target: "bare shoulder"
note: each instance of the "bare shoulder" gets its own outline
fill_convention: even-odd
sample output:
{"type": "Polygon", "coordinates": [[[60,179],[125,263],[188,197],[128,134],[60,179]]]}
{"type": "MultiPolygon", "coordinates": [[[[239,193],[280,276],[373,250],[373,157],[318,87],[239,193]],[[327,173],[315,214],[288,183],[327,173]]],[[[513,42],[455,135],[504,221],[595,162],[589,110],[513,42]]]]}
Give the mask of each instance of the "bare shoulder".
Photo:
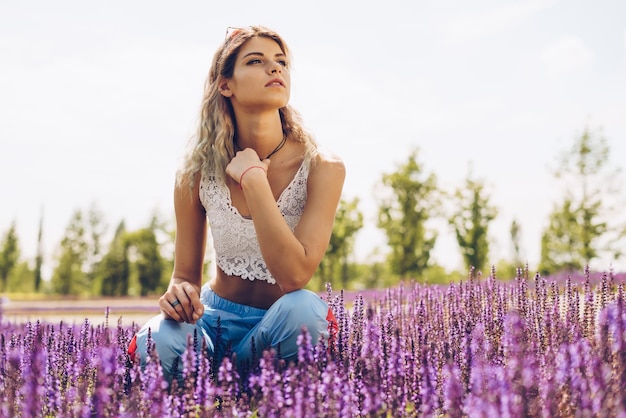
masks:
{"type": "Polygon", "coordinates": [[[336,154],[326,151],[322,151],[317,153],[311,162],[307,185],[308,196],[307,197],[307,209],[303,217],[314,231],[312,234],[316,234],[320,231],[330,233],[335,215],[343,190],[346,174],[346,170],[343,159],[336,154]],[[320,229],[320,225],[325,225],[326,229],[320,229]]]}
{"type": "Polygon", "coordinates": [[[201,176],[199,172],[193,175],[186,175],[175,178],[174,195],[175,205],[179,206],[183,205],[189,207],[196,207],[201,206],[199,195],[201,176]]]}
{"type": "Polygon", "coordinates": [[[327,176],[343,182],[345,175],[346,168],[343,159],[338,155],[326,149],[319,149],[312,161],[311,168],[311,174],[317,177],[322,177],[326,179],[331,179],[327,176]]]}

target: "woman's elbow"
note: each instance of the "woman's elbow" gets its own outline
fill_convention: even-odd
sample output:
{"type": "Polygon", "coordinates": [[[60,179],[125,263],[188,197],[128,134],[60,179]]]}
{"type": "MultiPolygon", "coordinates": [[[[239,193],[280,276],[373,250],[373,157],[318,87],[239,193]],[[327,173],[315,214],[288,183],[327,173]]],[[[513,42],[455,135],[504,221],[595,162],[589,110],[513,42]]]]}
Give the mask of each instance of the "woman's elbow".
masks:
{"type": "Polygon", "coordinates": [[[293,273],[284,275],[280,280],[277,278],[278,283],[284,293],[288,293],[299,290],[303,289],[310,281],[314,273],[307,270],[304,270],[298,273],[293,273]]]}

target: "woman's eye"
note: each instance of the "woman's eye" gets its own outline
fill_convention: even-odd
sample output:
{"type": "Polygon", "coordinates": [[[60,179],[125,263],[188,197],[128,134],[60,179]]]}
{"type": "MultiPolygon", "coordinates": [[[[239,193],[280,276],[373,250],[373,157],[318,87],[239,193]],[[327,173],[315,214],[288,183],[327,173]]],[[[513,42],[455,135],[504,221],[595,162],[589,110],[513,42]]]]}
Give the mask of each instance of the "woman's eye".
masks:
{"type": "Polygon", "coordinates": [[[278,62],[281,66],[286,67],[287,67],[287,61],[285,60],[279,60],[278,62]]]}
{"type": "Polygon", "coordinates": [[[261,63],[261,60],[259,59],[253,59],[249,61],[248,60],[248,64],[256,64],[261,63]]]}

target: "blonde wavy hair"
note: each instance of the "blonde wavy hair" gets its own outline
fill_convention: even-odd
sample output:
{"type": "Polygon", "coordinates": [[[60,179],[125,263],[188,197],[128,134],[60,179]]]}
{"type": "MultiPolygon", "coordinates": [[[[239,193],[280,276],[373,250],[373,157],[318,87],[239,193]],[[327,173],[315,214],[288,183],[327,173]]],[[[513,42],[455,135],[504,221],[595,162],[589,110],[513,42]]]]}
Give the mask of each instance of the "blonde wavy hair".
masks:
{"type": "MultiPolygon", "coordinates": [[[[228,33],[225,41],[217,50],[214,56],[208,77],[205,82],[199,122],[196,132],[189,141],[188,148],[184,155],[181,168],[177,171],[177,184],[187,183],[193,188],[196,175],[200,170],[204,176],[211,171],[221,178],[225,178],[225,168],[236,153],[234,140],[236,133],[235,116],[229,99],[220,94],[218,83],[222,78],[232,78],[237,55],[245,42],[254,37],[265,37],[274,40],[279,46],[286,57],[290,56],[288,47],[282,38],[275,32],[262,26],[252,26],[244,28],[236,28],[228,33]]],[[[310,159],[317,151],[317,145],[311,134],[304,128],[300,114],[288,104],[284,107],[279,109],[283,133],[287,138],[306,144],[305,159],[310,159]]]]}

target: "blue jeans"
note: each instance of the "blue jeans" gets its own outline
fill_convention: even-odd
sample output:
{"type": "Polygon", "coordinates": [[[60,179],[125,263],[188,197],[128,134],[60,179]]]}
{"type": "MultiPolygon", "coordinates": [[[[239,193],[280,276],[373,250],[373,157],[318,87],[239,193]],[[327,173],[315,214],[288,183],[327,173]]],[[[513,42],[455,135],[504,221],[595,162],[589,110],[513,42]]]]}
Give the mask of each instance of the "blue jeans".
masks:
{"type": "Polygon", "coordinates": [[[297,359],[298,348],[297,339],[304,325],[311,336],[312,344],[317,344],[320,338],[329,339],[327,315],[329,306],[316,294],[304,289],[285,294],[266,310],[232,302],[218,296],[206,283],[201,290],[201,300],[205,307],[203,316],[194,324],[183,323],[164,319],[162,315],[158,315],[147,321],[136,335],[136,350],[133,355],[139,355],[141,364],[145,365],[148,329],[155,344],[164,375],[169,382],[173,376],[173,367],[177,359],[181,357],[187,348],[188,336],[197,331],[198,343],[197,350],[202,349],[202,341],[206,343],[207,354],[221,358],[229,349],[236,354],[238,363],[253,360],[252,344],[253,338],[256,355],[260,356],[263,350],[273,348],[280,352],[280,357],[289,360],[297,359]]]}

